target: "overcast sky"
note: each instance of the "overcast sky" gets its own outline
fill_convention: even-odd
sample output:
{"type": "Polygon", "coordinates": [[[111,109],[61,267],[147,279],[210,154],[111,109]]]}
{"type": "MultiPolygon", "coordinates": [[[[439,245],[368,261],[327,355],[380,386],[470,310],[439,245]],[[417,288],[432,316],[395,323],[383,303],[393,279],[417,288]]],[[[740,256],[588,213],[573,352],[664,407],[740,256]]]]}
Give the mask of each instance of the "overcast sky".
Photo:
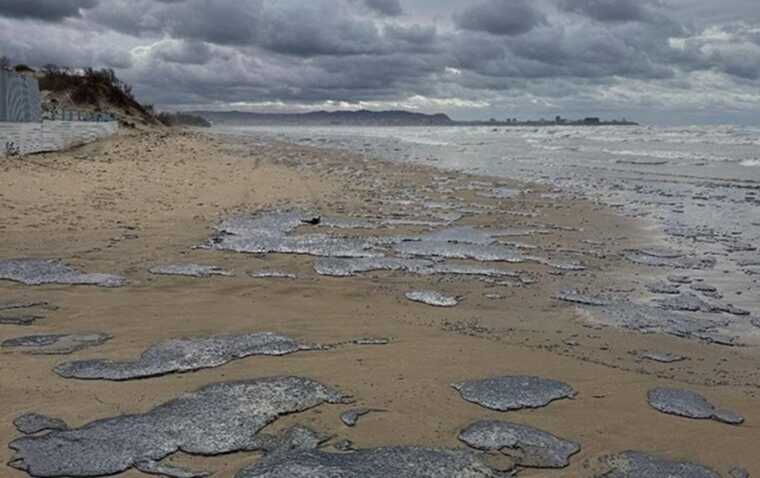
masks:
{"type": "Polygon", "coordinates": [[[660,124],[713,123],[760,124],[760,0],[0,0],[0,53],[19,63],[109,67],[131,84],[142,101],[167,109],[233,109],[259,111],[299,111],[309,109],[412,109],[425,112],[445,112],[456,118],[586,116],[623,117],[660,124]]]}

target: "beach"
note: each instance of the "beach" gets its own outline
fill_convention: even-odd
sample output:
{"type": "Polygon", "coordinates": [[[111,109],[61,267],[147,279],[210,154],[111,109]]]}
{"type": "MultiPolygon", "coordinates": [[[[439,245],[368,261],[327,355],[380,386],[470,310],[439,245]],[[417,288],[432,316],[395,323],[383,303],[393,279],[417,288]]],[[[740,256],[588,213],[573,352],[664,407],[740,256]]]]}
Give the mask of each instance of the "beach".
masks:
{"type": "MultiPolygon", "coordinates": [[[[99,419],[147,412],[157,405],[210,384],[279,376],[309,377],[353,396],[355,404],[328,404],[280,417],[264,430],[270,434],[301,424],[333,437],[325,446],[349,439],[357,449],[399,446],[464,449],[458,432],[478,420],[506,420],[535,427],[581,445],[564,470],[523,468],[519,476],[602,476],[603,457],[631,450],[701,464],[726,476],[733,466],[760,473],[760,458],[754,454],[759,416],[756,334],[733,340],[732,321],[698,329],[639,327],[615,301],[622,322],[615,323],[605,304],[599,313],[587,298],[615,296],[640,305],[646,285],[691,268],[669,269],[630,260],[631,252],[659,244],[648,223],[620,215],[616,209],[544,185],[438,169],[428,165],[381,160],[347,150],[289,143],[274,139],[168,130],[164,132],[123,134],[71,151],[0,160],[0,259],[25,257],[59,259],[79,270],[120,275],[129,282],[116,288],[53,284],[34,287],[0,279],[0,302],[46,302],[40,319],[27,326],[0,325],[3,340],[38,334],[107,334],[110,341],[66,355],[39,355],[2,347],[0,435],[8,442],[20,435],[12,421],[28,411],[60,418],[75,428],[99,419]],[[278,333],[314,347],[285,356],[253,356],[198,370],[123,381],[70,379],[52,372],[62,362],[91,359],[133,360],[152,345],[174,339],[261,333],[278,333]],[[314,270],[323,259],[347,259],[341,254],[235,252],[251,246],[218,226],[231,218],[267,215],[275,211],[304,211],[298,227],[271,233],[276,240],[304,233],[372,240],[385,257],[411,255],[424,262],[345,273],[341,278],[314,270]],[[571,384],[575,397],[534,409],[498,412],[464,400],[452,384],[499,376],[536,376],[571,384]],[[685,388],[701,394],[721,409],[737,411],[746,421],[739,426],[662,414],[647,403],[647,392],[658,387],[685,388]],[[156,266],[193,263],[217,266],[231,275],[200,278],[149,273],[156,266]],[[440,244],[423,237],[453,228],[465,236],[491,230],[501,232],[485,238],[446,241],[439,253],[408,251],[440,244]],[[410,291],[437,291],[459,302],[455,307],[435,307],[407,299],[410,291]],[[338,415],[357,406],[380,410],[362,417],[355,427],[344,426],[338,415]],[[646,353],[683,357],[669,363],[646,358],[646,353]],[[488,255],[509,250],[513,255],[488,260],[488,255]],[[489,267],[476,273],[466,267],[489,267]]],[[[240,452],[213,456],[174,453],[167,461],[227,478],[260,459],[261,452],[240,452]]],[[[321,236],[307,247],[354,249],[352,240],[333,244],[321,236]]],[[[497,468],[510,469],[510,458],[495,453],[483,458],[497,468]]],[[[20,478],[28,474],[6,465],[0,475],[20,478]]],[[[11,461],[14,451],[2,446],[0,461],[11,461]]],[[[145,476],[132,467],[119,476],[145,476]]]]}

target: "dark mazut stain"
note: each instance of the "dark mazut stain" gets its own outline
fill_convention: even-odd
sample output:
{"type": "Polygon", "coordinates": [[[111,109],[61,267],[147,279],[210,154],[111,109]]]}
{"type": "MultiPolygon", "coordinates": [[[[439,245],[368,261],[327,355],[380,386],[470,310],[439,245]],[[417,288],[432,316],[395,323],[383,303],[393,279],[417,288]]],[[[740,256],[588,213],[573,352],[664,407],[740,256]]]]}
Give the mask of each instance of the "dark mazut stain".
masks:
{"type": "Polygon", "coordinates": [[[68,266],[57,260],[43,259],[20,258],[14,259],[0,260],[0,280],[4,279],[22,283],[26,285],[60,284],[75,285],[94,285],[102,287],[123,287],[127,282],[125,278],[117,275],[95,273],[91,274],[82,273],[68,266]]]}
{"type": "Polygon", "coordinates": [[[750,478],[749,472],[745,469],[737,466],[733,466],[729,471],[729,476],[732,478],[750,478]]]}
{"type": "Polygon", "coordinates": [[[573,290],[564,290],[554,298],[564,301],[578,304],[582,310],[596,319],[611,325],[645,333],[660,333],[685,338],[699,339],[707,342],[725,345],[733,344],[732,338],[719,333],[718,328],[729,326],[729,320],[715,319],[695,318],[648,305],[632,303],[622,298],[588,296],[573,290]]]}
{"type": "Polygon", "coordinates": [[[691,289],[704,295],[715,299],[719,299],[722,297],[720,293],[717,288],[711,285],[701,282],[691,284],[690,289],[691,289]]]}
{"type": "Polygon", "coordinates": [[[661,282],[656,282],[645,285],[648,291],[657,294],[662,294],[675,295],[680,294],[680,290],[678,286],[669,283],[661,282]]]}
{"type": "Polygon", "coordinates": [[[571,386],[560,381],[530,376],[505,376],[501,377],[469,381],[453,384],[453,388],[459,391],[463,399],[490,409],[500,411],[508,411],[526,408],[538,408],[543,407],[556,400],[574,398],[577,393],[571,386]]]}
{"type": "Polygon", "coordinates": [[[298,277],[294,274],[280,271],[275,271],[265,270],[263,271],[248,272],[248,275],[253,278],[260,279],[266,279],[270,278],[275,279],[295,279],[298,277]]]}
{"type": "Polygon", "coordinates": [[[73,353],[84,349],[101,345],[113,338],[107,334],[52,334],[50,335],[37,335],[14,338],[3,341],[0,346],[4,348],[20,348],[31,354],[44,355],[64,355],[73,353]]]}
{"type": "MultiPolygon", "coordinates": [[[[254,253],[278,253],[311,255],[321,257],[315,263],[315,270],[322,275],[342,277],[377,270],[401,271],[424,275],[445,274],[522,278],[519,274],[498,269],[434,262],[430,258],[474,259],[480,261],[524,262],[524,258],[512,248],[495,244],[497,237],[513,234],[512,230],[498,230],[480,229],[470,226],[446,228],[426,234],[410,236],[345,237],[316,234],[297,235],[296,231],[311,214],[296,211],[276,212],[230,218],[217,226],[218,234],[208,244],[209,248],[254,253]],[[400,258],[386,257],[392,252],[406,257],[400,258]],[[419,256],[425,259],[411,259],[410,256],[419,256]]],[[[349,220],[347,225],[355,225],[349,220]]]]}
{"type": "Polygon", "coordinates": [[[476,229],[473,225],[443,229],[424,235],[396,238],[394,252],[405,256],[430,257],[440,257],[452,259],[472,259],[478,261],[490,261],[516,263],[520,263],[526,260],[516,249],[495,243],[497,238],[513,234],[513,230],[504,230],[476,229]]]}
{"type": "Polygon", "coordinates": [[[47,416],[35,413],[28,413],[18,417],[13,421],[14,425],[21,433],[28,434],[35,434],[43,431],[54,430],[60,431],[69,429],[68,425],[61,419],[47,416]]]}
{"type": "Polygon", "coordinates": [[[199,278],[207,278],[214,275],[221,276],[231,276],[232,274],[217,266],[193,264],[168,264],[154,267],[148,270],[151,274],[160,275],[172,275],[187,276],[199,278]]]}
{"type": "Polygon", "coordinates": [[[407,241],[399,244],[393,249],[401,255],[431,257],[441,257],[453,259],[470,259],[485,262],[497,262],[520,263],[525,262],[525,258],[513,248],[499,245],[489,245],[458,243],[435,241],[407,241]]]}
{"type": "Polygon", "coordinates": [[[687,357],[666,352],[652,352],[646,351],[640,353],[639,356],[643,359],[650,360],[662,363],[673,363],[683,361],[687,359],[687,357]]]}
{"type": "MultiPolygon", "coordinates": [[[[17,300],[8,302],[0,303],[0,312],[11,311],[10,313],[16,314],[20,309],[49,309],[54,310],[57,308],[44,301],[17,300]]],[[[8,325],[27,326],[31,325],[38,320],[43,320],[45,316],[32,313],[27,315],[0,315],[0,325],[8,325]]]]}
{"type": "Polygon", "coordinates": [[[421,273],[421,271],[431,268],[435,263],[426,260],[378,257],[374,258],[318,258],[314,263],[314,268],[317,273],[321,275],[337,277],[348,277],[360,273],[384,270],[391,271],[401,271],[415,273],[421,273]]]}
{"type": "Polygon", "coordinates": [[[436,307],[453,307],[459,304],[459,299],[455,297],[451,297],[435,291],[410,291],[405,294],[405,296],[408,300],[436,307]]]}
{"type": "Polygon", "coordinates": [[[713,258],[702,258],[671,250],[658,248],[647,248],[627,251],[625,257],[631,262],[642,265],[661,267],[668,267],[684,269],[710,269],[714,267],[717,261],[713,258]]]}
{"type": "Polygon", "coordinates": [[[356,338],[350,342],[356,345],[370,345],[374,346],[381,345],[388,345],[392,341],[388,338],[380,337],[363,337],[361,338],[356,338]]]}
{"type": "Polygon", "coordinates": [[[694,281],[690,277],[682,275],[669,275],[667,278],[668,281],[678,284],[690,284],[694,281]]]}
{"type": "Polygon", "coordinates": [[[134,468],[143,473],[151,475],[163,476],[171,478],[205,478],[212,475],[212,473],[204,471],[195,471],[184,468],[152,461],[143,461],[135,463],[134,468]]]}
{"type": "Polygon", "coordinates": [[[546,232],[541,229],[499,229],[477,228],[473,226],[458,226],[446,228],[426,234],[410,237],[409,240],[424,242],[434,242],[457,243],[487,245],[494,244],[498,238],[504,237],[527,236],[546,232]]]}
{"type": "Polygon", "coordinates": [[[384,412],[386,411],[381,409],[361,408],[352,409],[342,413],[340,416],[341,421],[348,427],[354,427],[358,422],[360,418],[371,413],[376,412],[384,412]]]}
{"type": "Polygon", "coordinates": [[[38,320],[41,320],[45,318],[44,316],[32,315],[27,315],[25,316],[0,316],[0,325],[8,325],[29,326],[33,324],[38,320]]]}
{"type": "Polygon", "coordinates": [[[325,216],[322,216],[318,225],[322,227],[341,229],[361,229],[376,228],[375,224],[368,220],[363,218],[355,217],[325,216]]]}
{"type": "Polygon", "coordinates": [[[723,303],[716,300],[706,300],[691,292],[685,292],[680,295],[654,301],[664,309],[681,311],[715,313],[725,312],[734,315],[749,315],[748,311],[740,309],[732,305],[723,303]]]}
{"type": "Polygon", "coordinates": [[[219,234],[211,239],[208,248],[247,253],[277,253],[335,257],[376,257],[382,255],[374,250],[376,244],[370,239],[351,237],[337,237],[320,234],[300,235],[292,235],[298,227],[304,225],[303,220],[313,219],[314,215],[296,211],[263,212],[257,215],[234,217],[224,221],[217,227],[219,234]]]}
{"type": "Polygon", "coordinates": [[[735,425],[741,425],[745,419],[734,412],[727,410],[718,410],[700,394],[688,390],[668,388],[657,388],[649,391],[647,396],[649,405],[663,413],[689,418],[698,419],[712,419],[724,423],[735,425]]]}
{"type": "Polygon", "coordinates": [[[318,258],[314,263],[314,270],[321,275],[337,277],[348,277],[367,272],[380,271],[399,271],[421,275],[458,275],[492,277],[503,277],[512,278],[524,283],[528,280],[525,274],[495,268],[470,265],[444,263],[421,259],[411,259],[383,257],[379,258],[318,258]]]}
{"type": "Polygon", "coordinates": [[[558,300],[579,304],[593,306],[604,306],[611,305],[612,301],[609,299],[601,297],[585,295],[573,289],[563,289],[554,297],[558,300]]]}
{"type": "Polygon", "coordinates": [[[17,453],[9,464],[36,477],[95,476],[117,474],[139,465],[143,469],[154,467],[154,463],[180,451],[184,453],[209,456],[234,452],[260,449],[260,443],[256,436],[259,431],[282,415],[301,412],[325,403],[349,403],[349,397],[314,380],[297,377],[272,377],[245,381],[214,384],[165,403],[144,414],[119,416],[93,421],[80,428],[63,431],[54,431],[45,435],[19,438],[10,443],[9,447],[17,453]]]}
{"type": "Polygon", "coordinates": [[[332,445],[334,449],[345,452],[352,451],[355,449],[354,445],[352,441],[347,439],[343,439],[336,442],[332,445]]]}
{"type": "Polygon", "coordinates": [[[520,194],[521,191],[513,188],[505,187],[494,187],[493,189],[478,192],[478,195],[484,197],[498,199],[511,199],[520,194]]]}
{"type": "Polygon", "coordinates": [[[602,458],[602,463],[608,469],[605,473],[597,475],[597,478],[658,478],[662,477],[673,478],[721,478],[719,474],[701,465],[685,462],[677,462],[636,451],[627,451],[617,455],[613,455],[602,458]]]}
{"type": "Polygon", "coordinates": [[[281,356],[309,349],[288,337],[266,332],[236,336],[219,336],[207,338],[175,339],[151,346],[135,361],[118,362],[104,359],[79,361],[64,363],[55,367],[54,372],[65,378],[110,380],[117,381],[151,377],[178,372],[185,372],[217,367],[232,361],[255,355],[281,356]]]}
{"type": "Polygon", "coordinates": [[[529,426],[501,421],[479,421],[465,428],[459,435],[459,439],[471,447],[485,451],[498,451],[513,458],[518,466],[541,468],[563,468],[569,465],[569,458],[580,451],[581,447],[576,443],[559,438],[547,432],[529,426]]]}
{"type": "MultiPolygon", "coordinates": [[[[237,473],[236,478],[316,478],[320,477],[365,478],[496,478],[513,475],[498,472],[492,469],[483,462],[480,455],[467,450],[459,450],[406,447],[398,447],[367,449],[361,449],[345,453],[331,453],[317,449],[325,439],[313,431],[300,427],[287,431],[284,439],[273,438],[261,440],[259,444],[269,442],[268,446],[262,446],[268,453],[263,459],[237,473]]],[[[341,448],[350,449],[350,444],[342,443],[341,448]]]]}
{"type": "Polygon", "coordinates": [[[16,309],[21,309],[43,307],[47,307],[50,303],[43,301],[29,301],[21,302],[15,301],[17,302],[8,302],[0,303],[0,311],[16,309]]]}
{"type": "Polygon", "coordinates": [[[577,260],[569,260],[551,259],[534,256],[526,256],[525,259],[540,264],[562,271],[577,272],[587,270],[587,267],[577,260]]]}

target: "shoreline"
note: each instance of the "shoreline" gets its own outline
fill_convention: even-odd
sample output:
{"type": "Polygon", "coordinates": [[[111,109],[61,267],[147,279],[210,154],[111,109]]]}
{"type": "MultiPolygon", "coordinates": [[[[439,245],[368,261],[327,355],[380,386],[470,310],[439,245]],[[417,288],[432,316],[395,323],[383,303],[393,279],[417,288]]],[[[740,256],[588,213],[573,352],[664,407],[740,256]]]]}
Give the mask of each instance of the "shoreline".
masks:
{"type": "MultiPolygon", "coordinates": [[[[722,347],[660,334],[648,335],[585,321],[574,305],[552,299],[563,288],[638,294],[637,286],[661,272],[652,268],[639,269],[621,258],[621,252],[644,241],[647,233],[610,209],[585,201],[544,199],[545,187],[413,165],[361,159],[353,153],[280,143],[263,144],[254,139],[173,132],[110,139],[65,153],[47,154],[0,164],[7,185],[0,208],[1,257],[59,257],[86,270],[122,274],[130,280],[128,287],[111,290],[83,287],[47,286],[33,288],[0,281],[3,297],[46,300],[60,308],[30,327],[2,326],[3,338],[43,333],[104,332],[114,336],[108,344],[78,352],[73,358],[131,359],[156,342],[175,338],[268,331],[286,334],[308,343],[337,344],[361,337],[388,337],[388,346],[347,346],[284,357],[255,357],[196,372],[122,383],[70,381],[49,372],[69,356],[39,356],[1,350],[6,366],[0,370],[0,389],[6,391],[0,430],[5,437],[17,437],[11,421],[21,413],[33,411],[61,417],[76,427],[97,418],[144,411],[159,403],[208,383],[281,374],[313,377],[351,393],[362,406],[389,410],[366,418],[355,428],[347,429],[336,418],[342,407],[320,408],[279,419],[271,429],[302,423],[352,441],[359,447],[405,445],[465,447],[456,440],[458,430],[481,418],[515,420],[576,440],[584,447],[564,472],[525,471],[523,476],[590,476],[599,456],[633,448],[701,463],[724,473],[735,464],[760,472],[760,462],[752,453],[755,420],[760,420],[760,405],[754,404],[760,382],[752,349],[722,347]],[[585,262],[586,271],[569,272],[533,263],[499,264],[505,269],[524,272],[536,278],[536,284],[500,285],[460,276],[419,276],[396,272],[372,272],[347,279],[317,276],[311,257],[286,254],[255,255],[193,249],[213,235],[212,227],[232,215],[279,208],[315,210],[319,213],[380,220],[436,211],[423,205],[456,201],[482,211],[457,220],[454,224],[493,228],[551,226],[546,233],[517,236],[505,240],[585,262]],[[531,412],[495,413],[463,401],[449,385],[456,382],[510,373],[536,375],[567,381],[577,389],[579,397],[531,412]],[[661,415],[646,405],[646,390],[662,385],[689,387],[744,415],[748,424],[737,427],[661,415]],[[147,269],[160,263],[214,264],[236,273],[234,277],[199,279],[150,275],[147,269]],[[406,301],[403,293],[413,288],[438,290],[465,298],[456,308],[439,309],[406,301]],[[686,355],[690,360],[666,365],[640,359],[634,353],[648,349],[686,355]],[[296,274],[296,279],[253,279],[246,271],[285,270],[296,274]],[[490,187],[531,191],[507,200],[479,195],[490,187]],[[467,187],[490,180],[492,186],[467,187]],[[697,433],[705,437],[703,442],[693,443],[697,433]]],[[[181,457],[180,463],[228,477],[257,458],[255,454],[242,453],[213,458],[181,457]]],[[[409,224],[375,229],[376,235],[419,234],[426,228],[409,224]]],[[[365,230],[340,230],[338,234],[365,235],[365,230]]],[[[8,477],[27,476],[7,467],[8,477]]],[[[9,461],[11,451],[3,449],[0,460],[9,461]]],[[[122,476],[141,476],[135,470],[122,476]]]]}

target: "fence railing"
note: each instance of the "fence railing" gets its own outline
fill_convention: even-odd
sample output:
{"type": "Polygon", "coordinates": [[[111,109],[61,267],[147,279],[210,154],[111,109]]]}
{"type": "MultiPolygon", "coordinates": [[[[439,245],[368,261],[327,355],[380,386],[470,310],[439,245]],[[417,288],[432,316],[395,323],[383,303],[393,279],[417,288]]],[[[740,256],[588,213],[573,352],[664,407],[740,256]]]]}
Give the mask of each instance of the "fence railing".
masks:
{"type": "Polygon", "coordinates": [[[85,144],[113,135],[118,131],[118,121],[102,122],[70,121],[45,121],[40,123],[20,122],[0,122],[0,156],[15,156],[41,152],[58,151],[85,144]]]}
{"type": "Polygon", "coordinates": [[[74,121],[97,122],[111,122],[116,120],[112,115],[106,113],[61,109],[44,110],[41,117],[45,120],[54,121],[74,121]]]}

